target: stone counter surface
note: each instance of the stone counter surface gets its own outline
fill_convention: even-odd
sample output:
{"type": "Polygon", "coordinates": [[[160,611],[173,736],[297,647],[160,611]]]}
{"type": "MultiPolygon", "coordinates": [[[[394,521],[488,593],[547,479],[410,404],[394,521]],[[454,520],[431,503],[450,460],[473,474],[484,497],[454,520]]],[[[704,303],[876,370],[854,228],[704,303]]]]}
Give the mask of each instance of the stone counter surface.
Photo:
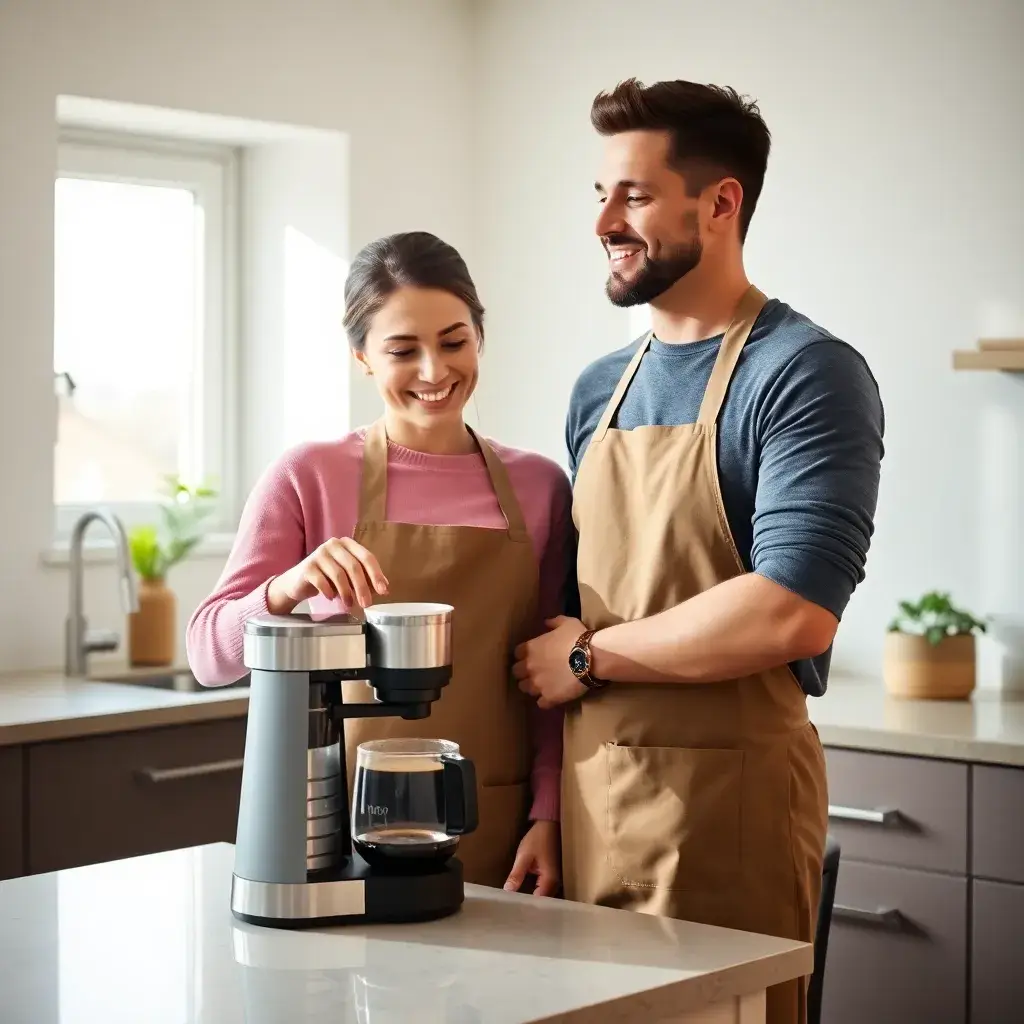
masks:
{"type": "Polygon", "coordinates": [[[107,679],[71,679],[59,673],[29,672],[0,674],[0,747],[56,740],[244,716],[248,706],[247,687],[212,688],[196,692],[169,690],[130,681],[134,672],[105,672],[107,679]]]}
{"type": "Polygon", "coordinates": [[[440,921],[405,925],[353,925],[297,931],[260,928],[235,922],[228,907],[234,847],[219,844],[0,882],[0,1019],[6,1024],[137,1021],[153,1024],[441,1024],[520,1024],[524,1022],[651,1024],[658,1022],[764,1022],[764,988],[810,972],[814,958],[809,944],[473,886],[461,911],[440,921]]]}
{"type": "Polygon", "coordinates": [[[889,696],[879,679],[836,676],[832,677],[825,697],[808,699],[809,712],[824,745],[998,765],[1024,766],[1024,695],[977,689],[968,701],[932,701],[899,699],[889,696]]]}
{"type": "MultiPolygon", "coordinates": [[[[1002,695],[994,691],[978,690],[969,701],[909,701],[888,697],[879,679],[833,675],[826,696],[808,700],[809,713],[826,745],[994,764],[1024,766],[1024,695],[1002,695]]],[[[74,680],[57,673],[10,673],[0,676],[0,746],[44,741],[243,716],[247,711],[248,693],[246,686],[183,692],[130,683],[131,673],[105,672],[106,679],[74,680]]]]}

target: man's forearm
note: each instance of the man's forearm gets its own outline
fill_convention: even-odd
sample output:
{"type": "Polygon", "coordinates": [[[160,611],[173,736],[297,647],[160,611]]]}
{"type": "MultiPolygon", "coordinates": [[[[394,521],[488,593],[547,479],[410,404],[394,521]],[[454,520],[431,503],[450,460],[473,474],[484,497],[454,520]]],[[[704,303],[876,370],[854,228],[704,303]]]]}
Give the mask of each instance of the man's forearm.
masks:
{"type": "Polygon", "coordinates": [[[838,623],[833,614],[755,573],[748,573],[715,586],[685,602],[653,616],[599,630],[592,639],[593,676],[615,682],[711,682],[732,679],[823,653],[832,642],[838,623]]]}

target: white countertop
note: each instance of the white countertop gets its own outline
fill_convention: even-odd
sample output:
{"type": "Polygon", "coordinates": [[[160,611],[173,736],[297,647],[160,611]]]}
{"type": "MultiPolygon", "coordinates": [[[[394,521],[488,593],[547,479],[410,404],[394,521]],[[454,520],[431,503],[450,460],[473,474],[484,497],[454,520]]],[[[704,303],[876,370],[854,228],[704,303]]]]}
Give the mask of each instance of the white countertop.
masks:
{"type": "Polygon", "coordinates": [[[809,713],[824,744],[861,749],[1005,765],[1024,766],[1024,696],[977,689],[967,701],[907,700],[890,697],[879,680],[850,678],[837,675],[831,679],[824,698],[808,698],[809,713]]]}
{"type": "Polygon", "coordinates": [[[668,1013],[682,1014],[723,998],[743,995],[810,972],[813,960],[810,945],[638,914],[469,886],[461,912],[426,925],[357,925],[299,932],[268,929],[236,923],[228,906],[234,847],[217,845],[0,882],[0,1020],[7,1024],[290,1024],[300,1021],[328,1024],[518,1024],[522,1022],[651,1022],[668,1013]]]}

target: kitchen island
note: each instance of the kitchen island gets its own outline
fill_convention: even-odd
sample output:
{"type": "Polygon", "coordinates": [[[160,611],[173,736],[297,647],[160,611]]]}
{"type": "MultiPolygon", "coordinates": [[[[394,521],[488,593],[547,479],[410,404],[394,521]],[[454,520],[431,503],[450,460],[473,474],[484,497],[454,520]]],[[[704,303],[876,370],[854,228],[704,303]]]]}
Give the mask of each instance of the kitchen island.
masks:
{"type": "Polygon", "coordinates": [[[521,1022],[763,1024],[765,987],[811,972],[812,947],[797,942],[473,886],[460,912],[443,920],[417,925],[360,925],[297,931],[267,929],[236,922],[228,909],[234,847],[217,844],[0,882],[0,1020],[7,1024],[128,1024],[291,1024],[298,1021],[331,1024],[517,1024],[521,1022]]]}

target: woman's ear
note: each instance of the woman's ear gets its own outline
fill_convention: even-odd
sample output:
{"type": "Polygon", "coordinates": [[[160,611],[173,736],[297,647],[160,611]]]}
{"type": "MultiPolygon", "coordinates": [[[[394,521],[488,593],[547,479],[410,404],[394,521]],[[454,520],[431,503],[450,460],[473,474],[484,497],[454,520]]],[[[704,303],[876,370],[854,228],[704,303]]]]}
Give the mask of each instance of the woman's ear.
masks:
{"type": "Polygon", "coordinates": [[[356,361],[361,367],[365,375],[372,376],[372,370],[366,357],[364,352],[360,351],[353,351],[353,355],[356,361]]]}

